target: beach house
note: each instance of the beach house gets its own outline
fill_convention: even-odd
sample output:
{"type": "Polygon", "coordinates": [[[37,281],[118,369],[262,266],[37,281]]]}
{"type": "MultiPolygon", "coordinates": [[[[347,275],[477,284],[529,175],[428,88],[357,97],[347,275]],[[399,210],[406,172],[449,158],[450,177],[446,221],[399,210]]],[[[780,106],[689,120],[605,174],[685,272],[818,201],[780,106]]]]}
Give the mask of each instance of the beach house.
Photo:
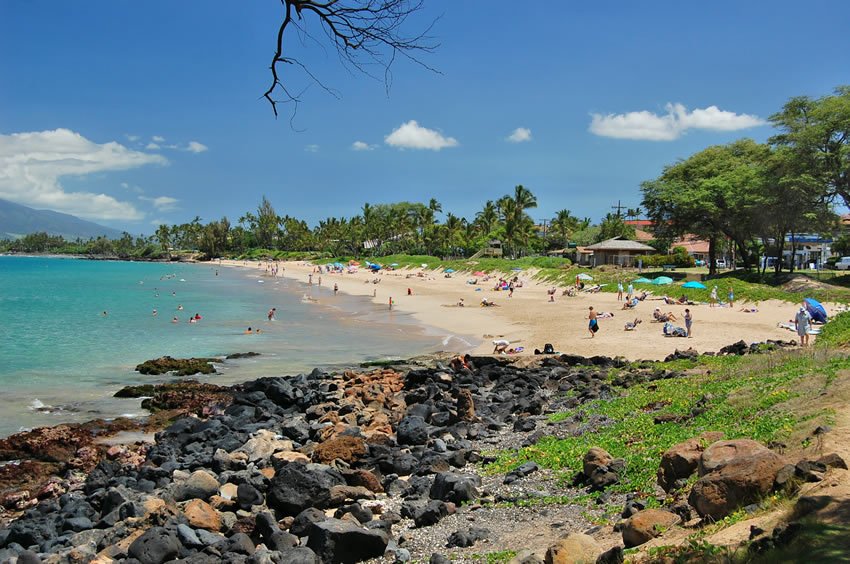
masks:
{"type": "Polygon", "coordinates": [[[643,243],[619,237],[615,237],[583,248],[585,252],[578,255],[580,263],[592,266],[597,266],[609,264],[623,266],[633,266],[637,265],[640,257],[646,255],[654,253],[655,249],[643,243]]]}

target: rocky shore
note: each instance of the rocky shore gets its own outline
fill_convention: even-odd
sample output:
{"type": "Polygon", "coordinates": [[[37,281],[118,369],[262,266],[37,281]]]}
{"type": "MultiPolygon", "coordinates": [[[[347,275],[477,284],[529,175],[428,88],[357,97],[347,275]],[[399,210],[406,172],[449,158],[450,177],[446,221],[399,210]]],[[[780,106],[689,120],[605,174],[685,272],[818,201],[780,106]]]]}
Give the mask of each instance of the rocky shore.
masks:
{"type": "MultiPolygon", "coordinates": [[[[371,560],[448,562],[449,550],[456,561],[510,542],[521,562],[573,562],[577,553],[587,561],[622,562],[623,547],[637,546],[679,523],[701,518],[715,519],[795,480],[818,480],[831,467],[847,467],[838,456],[794,462],[751,440],[724,441],[721,434],[703,436],[673,448],[658,462],[663,508],[646,509],[647,499],[604,491],[617,482],[625,464],[598,447],[587,452],[573,484],[565,486],[531,460],[496,476],[481,469],[488,452],[534,444],[544,436],[569,436],[586,432],[605,421],[566,421],[553,426],[546,415],[610,396],[636,383],[686,376],[657,362],[627,363],[620,359],[563,355],[531,359],[491,357],[433,360],[429,365],[332,374],[319,371],[287,377],[269,377],[227,388],[184,381],[124,392],[148,397],[148,407],[161,410],[148,422],[113,421],[39,429],[0,440],[0,460],[15,461],[0,467],[0,562],[240,562],[336,563],[371,560]],[[535,505],[552,496],[576,497],[589,491],[603,491],[605,503],[623,506],[623,520],[611,531],[593,525],[584,505],[535,505]],[[171,422],[155,435],[155,442],[110,446],[99,441],[104,434],[159,426],[171,422]],[[622,368],[614,382],[607,373],[614,367],[622,368]]],[[[749,354],[789,344],[776,342],[756,347],[733,345],[723,354],[749,354]]],[[[693,350],[671,355],[671,360],[697,355],[693,350]]]]}

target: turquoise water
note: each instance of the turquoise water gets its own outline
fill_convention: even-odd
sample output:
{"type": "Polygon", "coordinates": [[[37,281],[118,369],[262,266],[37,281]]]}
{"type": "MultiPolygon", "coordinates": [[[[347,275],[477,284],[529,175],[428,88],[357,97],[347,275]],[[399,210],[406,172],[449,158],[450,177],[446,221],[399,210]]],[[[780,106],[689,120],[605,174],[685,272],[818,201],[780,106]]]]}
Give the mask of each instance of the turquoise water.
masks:
{"type": "Polygon", "coordinates": [[[133,371],[137,363],[160,356],[214,356],[250,351],[263,353],[254,359],[228,362],[220,367],[221,374],[202,377],[206,381],[228,384],[264,375],[281,375],[369,360],[467,348],[468,343],[422,327],[398,312],[388,312],[366,299],[341,295],[335,296],[328,288],[308,287],[296,281],[266,277],[256,268],[227,268],[204,264],[108,262],[57,258],[0,256],[0,437],[33,426],[122,415],[142,415],[138,400],[116,400],[110,395],[125,385],[158,380],[133,371]],[[271,306],[278,308],[277,320],[268,322],[266,315],[271,306]],[[199,323],[188,323],[188,318],[197,312],[203,317],[199,323]],[[262,329],[262,334],[243,334],[248,326],[262,329]],[[319,303],[302,299],[308,293],[319,303]]]}

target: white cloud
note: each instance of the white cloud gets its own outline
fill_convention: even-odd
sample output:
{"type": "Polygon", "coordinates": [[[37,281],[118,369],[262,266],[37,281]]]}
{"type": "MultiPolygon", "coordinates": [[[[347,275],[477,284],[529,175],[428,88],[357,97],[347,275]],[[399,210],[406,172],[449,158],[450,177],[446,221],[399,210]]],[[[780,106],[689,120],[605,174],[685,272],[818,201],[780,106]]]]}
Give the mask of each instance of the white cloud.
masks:
{"type": "Polygon", "coordinates": [[[532,134],[530,129],[522,127],[517,127],[506,140],[513,143],[517,143],[528,142],[532,140],[532,134]]]}
{"type": "Polygon", "coordinates": [[[351,147],[353,151],[370,151],[375,149],[376,147],[365,142],[357,140],[353,143],[351,147]]]}
{"type": "Polygon", "coordinates": [[[17,133],[6,135],[0,133],[0,197],[20,204],[59,211],[97,220],[138,220],[145,215],[128,202],[122,202],[109,195],[82,191],[76,192],[66,191],[60,181],[63,177],[84,177],[91,174],[131,169],[150,164],[167,164],[167,160],[163,157],[129,149],[117,142],[96,143],[75,132],[65,129],[58,129],[50,131],[17,133]]]}
{"type": "Polygon", "coordinates": [[[156,226],[162,225],[167,223],[165,220],[157,218],[150,221],[150,224],[156,226]]]}
{"type": "Polygon", "coordinates": [[[157,135],[153,135],[155,136],[152,136],[152,141],[156,143],[163,143],[165,140],[165,138],[161,136],[157,135]]]}
{"type": "Polygon", "coordinates": [[[763,125],[767,123],[757,116],[721,110],[716,106],[688,111],[685,105],[668,103],[665,107],[667,114],[660,115],[647,111],[639,111],[622,114],[593,114],[589,130],[596,135],[615,138],[663,141],[676,140],[689,129],[696,129],[716,131],[734,131],[763,125]]]}
{"type": "Polygon", "coordinates": [[[155,198],[139,196],[139,200],[150,202],[159,211],[171,211],[177,208],[176,204],[179,200],[175,198],[166,196],[154,197],[155,198]]]}
{"type": "Polygon", "coordinates": [[[151,142],[145,146],[145,149],[150,150],[159,150],[161,147],[157,143],[151,142]]]}
{"type": "Polygon", "coordinates": [[[195,141],[190,141],[185,149],[188,151],[196,154],[204,152],[208,150],[207,146],[199,142],[195,141]]]}
{"type": "Polygon", "coordinates": [[[319,145],[315,144],[310,144],[306,146],[305,147],[305,151],[308,152],[314,153],[319,151],[320,147],[319,145]]]}
{"type": "Polygon", "coordinates": [[[410,120],[393,131],[385,137],[385,143],[392,146],[400,148],[423,149],[438,151],[444,148],[457,146],[459,144],[457,140],[451,137],[445,137],[437,131],[420,126],[415,120],[410,120]]]}
{"type": "Polygon", "coordinates": [[[139,140],[141,138],[137,135],[129,134],[125,134],[125,137],[131,142],[135,142],[139,140]]]}

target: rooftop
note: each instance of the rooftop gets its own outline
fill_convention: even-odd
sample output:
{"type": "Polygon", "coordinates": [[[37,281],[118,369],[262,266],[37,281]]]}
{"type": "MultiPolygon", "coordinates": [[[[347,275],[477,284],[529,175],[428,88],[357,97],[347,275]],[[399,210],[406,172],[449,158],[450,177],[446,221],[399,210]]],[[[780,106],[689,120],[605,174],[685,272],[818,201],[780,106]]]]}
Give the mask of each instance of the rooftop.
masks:
{"type": "Polygon", "coordinates": [[[586,247],[587,250],[598,251],[654,251],[654,248],[639,242],[625,239],[619,237],[615,237],[586,247]]]}

